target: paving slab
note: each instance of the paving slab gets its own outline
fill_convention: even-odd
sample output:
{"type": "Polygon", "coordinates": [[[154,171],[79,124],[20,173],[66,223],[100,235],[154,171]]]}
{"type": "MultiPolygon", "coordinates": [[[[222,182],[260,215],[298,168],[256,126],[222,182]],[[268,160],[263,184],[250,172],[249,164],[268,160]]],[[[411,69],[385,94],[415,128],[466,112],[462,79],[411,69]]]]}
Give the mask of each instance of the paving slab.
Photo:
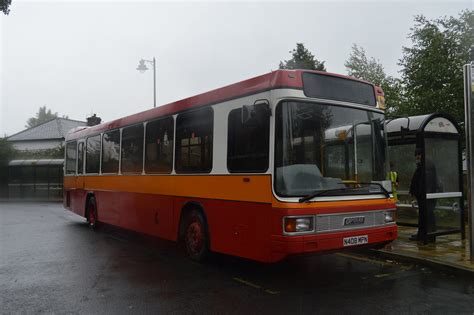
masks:
{"type": "Polygon", "coordinates": [[[407,227],[399,226],[399,234],[398,239],[380,250],[375,251],[375,253],[393,258],[402,259],[407,259],[431,265],[438,265],[441,267],[447,267],[470,272],[474,274],[474,261],[470,260],[469,243],[468,239],[461,240],[461,234],[455,234],[438,236],[435,243],[431,243],[424,245],[416,241],[410,241],[409,238],[411,235],[416,234],[417,229],[412,227],[407,227]]]}

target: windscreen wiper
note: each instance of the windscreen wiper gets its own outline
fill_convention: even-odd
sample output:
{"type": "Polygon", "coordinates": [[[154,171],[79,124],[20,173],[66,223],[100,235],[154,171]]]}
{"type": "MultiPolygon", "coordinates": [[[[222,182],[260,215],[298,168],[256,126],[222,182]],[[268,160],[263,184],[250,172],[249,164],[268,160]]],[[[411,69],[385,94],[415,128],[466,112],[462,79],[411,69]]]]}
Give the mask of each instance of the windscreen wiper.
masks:
{"type": "MultiPolygon", "coordinates": [[[[361,187],[352,187],[354,188],[342,187],[344,188],[339,188],[323,190],[317,191],[311,194],[301,198],[299,200],[300,203],[309,201],[310,200],[314,198],[314,197],[321,196],[329,192],[331,192],[353,190],[359,189],[361,187]]],[[[382,191],[381,192],[388,198],[390,198],[390,195],[388,191],[379,183],[369,183],[359,182],[355,182],[353,183],[347,183],[345,184],[354,185],[376,185],[380,186],[382,191]]]]}
{"type": "Polygon", "coordinates": [[[342,188],[337,188],[333,189],[321,190],[315,192],[311,194],[301,198],[299,200],[300,203],[309,201],[310,200],[315,197],[323,195],[329,192],[344,191],[348,190],[352,190],[355,188],[350,188],[344,187],[342,188]]]}

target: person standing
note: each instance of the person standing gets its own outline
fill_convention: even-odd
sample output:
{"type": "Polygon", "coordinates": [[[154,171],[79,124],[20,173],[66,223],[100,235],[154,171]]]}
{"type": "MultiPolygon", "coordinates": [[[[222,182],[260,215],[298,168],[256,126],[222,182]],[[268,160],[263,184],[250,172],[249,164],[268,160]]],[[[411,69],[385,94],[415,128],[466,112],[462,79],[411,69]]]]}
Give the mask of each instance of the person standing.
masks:
{"type": "Polygon", "coordinates": [[[392,161],[390,161],[390,170],[387,176],[387,179],[391,181],[392,185],[392,192],[395,202],[398,202],[398,196],[397,192],[398,184],[398,174],[395,170],[395,163],[392,161]]]}
{"type": "Polygon", "coordinates": [[[411,236],[409,240],[417,240],[421,241],[425,244],[429,242],[433,242],[436,240],[434,236],[428,237],[427,233],[436,231],[436,227],[434,210],[436,203],[436,199],[426,199],[426,194],[436,192],[437,179],[436,170],[433,163],[425,159],[425,168],[423,168],[422,162],[424,153],[422,149],[416,148],[415,153],[416,169],[412,178],[410,186],[410,194],[416,198],[418,205],[419,212],[418,217],[418,230],[417,234],[411,236]],[[427,173],[425,178],[424,170],[427,173]]]}

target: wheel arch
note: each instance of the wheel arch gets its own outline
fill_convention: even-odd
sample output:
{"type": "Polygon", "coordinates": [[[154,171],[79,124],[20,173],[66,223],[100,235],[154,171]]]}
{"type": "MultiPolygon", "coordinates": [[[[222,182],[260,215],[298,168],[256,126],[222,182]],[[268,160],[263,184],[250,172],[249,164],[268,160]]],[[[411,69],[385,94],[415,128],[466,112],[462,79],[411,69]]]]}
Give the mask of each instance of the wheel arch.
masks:
{"type": "Polygon", "coordinates": [[[190,214],[192,210],[198,211],[201,213],[204,219],[204,223],[207,231],[209,244],[210,244],[211,239],[208,220],[205,208],[200,202],[194,201],[190,201],[185,203],[181,209],[180,217],[179,221],[177,238],[178,242],[182,241],[184,237],[186,217],[190,214]]]}

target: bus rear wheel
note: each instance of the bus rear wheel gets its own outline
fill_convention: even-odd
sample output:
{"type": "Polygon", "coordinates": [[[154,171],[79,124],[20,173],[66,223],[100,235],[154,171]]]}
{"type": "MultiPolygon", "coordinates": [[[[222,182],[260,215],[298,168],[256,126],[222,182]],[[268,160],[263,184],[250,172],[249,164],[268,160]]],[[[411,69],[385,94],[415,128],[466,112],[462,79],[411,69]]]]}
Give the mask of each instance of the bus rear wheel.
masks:
{"type": "Polygon", "coordinates": [[[87,205],[87,213],[86,217],[87,221],[88,224],[91,229],[95,230],[99,227],[98,226],[97,205],[94,197],[90,197],[88,202],[87,205]]]}
{"type": "Polygon", "coordinates": [[[206,223],[204,218],[201,212],[194,210],[192,210],[187,217],[184,233],[184,241],[186,248],[187,253],[192,260],[197,261],[203,261],[209,253],[209,240],[206,223]]]}

